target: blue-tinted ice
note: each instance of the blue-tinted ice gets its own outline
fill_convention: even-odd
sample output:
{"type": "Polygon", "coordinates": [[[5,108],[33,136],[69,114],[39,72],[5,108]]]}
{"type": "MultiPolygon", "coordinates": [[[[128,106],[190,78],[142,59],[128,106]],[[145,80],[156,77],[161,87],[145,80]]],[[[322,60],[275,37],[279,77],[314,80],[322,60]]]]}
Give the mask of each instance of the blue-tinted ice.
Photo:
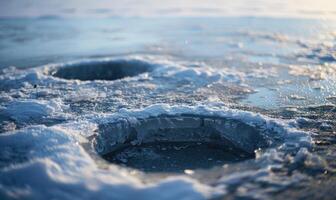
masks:
{"type": "MultiPolygon", "coordinates": [[[[83,18],[64,19],[60,17],[20,18],[0,19],[0,199],[175,199],[252,198],[257,199],[282,198],[334,198],[336,157],[335,135],[336,99],[335,19],[301,18],[291,14],[293,18],[277,17],[222,16],[202,17],[187,17],[111,17],[99,19],[83,18]]],[[[192,7],[192,13],[209,12],[192,7]]],[[[219,7],[216,13],[224,13],[225,7],[219,7]]],[[[303,12],[311,17],[317,12],[303,12]]]]}

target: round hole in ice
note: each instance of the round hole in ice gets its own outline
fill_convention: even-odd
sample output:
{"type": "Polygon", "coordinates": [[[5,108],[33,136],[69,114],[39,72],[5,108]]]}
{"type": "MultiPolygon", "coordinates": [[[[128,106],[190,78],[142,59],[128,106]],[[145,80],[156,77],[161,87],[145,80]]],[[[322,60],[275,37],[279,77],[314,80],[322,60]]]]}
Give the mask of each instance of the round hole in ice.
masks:
{"type": "Polygon", "coordinates": [[[114,60],[101,60],[86,62],[82,62],[70,64],[56,68],[50,72],[51,75],[60,78],[72,80],[92,81],[95,80],[111,80],[109,81],[120,79],[127,77],[131,77],[136,76],[143,73],[153,71],[153,65],[144,61],[133,59],[135,60],[119,59],[114,60]]]}
{"type": "Polygon", "coordinates": [[[258,129],[238,120],[219,117],[213,117],[197,115],[177,115],[175,116],[163,115],[156,117],[151,117],[143,119],[132,120],[125,118],[115,122],[100,125],[99,132],[94,141],[94,145],[97,152],[106,160],[112,163],[141,170],[147,172],[182,172],[188,169],[209,169],[216,166],[238,162],[249,159],[253,159],[255,156],[254,150],[260,148],[265,147],[269,144],[258,129]]]}

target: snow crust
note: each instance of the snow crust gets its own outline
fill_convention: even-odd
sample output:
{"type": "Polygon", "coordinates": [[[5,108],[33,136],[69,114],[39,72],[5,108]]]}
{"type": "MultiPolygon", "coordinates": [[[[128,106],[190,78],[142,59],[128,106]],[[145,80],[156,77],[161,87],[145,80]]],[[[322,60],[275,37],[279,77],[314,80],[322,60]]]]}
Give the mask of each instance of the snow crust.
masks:
{"type": "MultiPolygon", "coordinates": [[[[204,106],[182,106],[154,105],[147,108],[135,110],[129,110],[123,109],[118,113],[112,115],[96,116],[90,116],[88,120],[71,122],[50,127],[42,126],[31,126],[17,131],[0,134],[0,157],[2,158],[0,174],[0,197],[8,198],[43,199],[47,198],[68,199],[88,199],[97,198],[128,199],[132,198],[141,199],[181,199],[203,199],[225,194],[227,186],[231,184],[233,178],[242,180],[249,176],[252,180],[256,172],[248,172],[243,176],[234,174],[227,179],[223,177],[218,185],[212,186],[205,184],[186,176],[174,176],[155,183],[144,183],[138,178],[127,171],[114,165],[110,165],[107,170],[100,168],[95,160],[81,144],[89,142],[86,136],[79,132],[95,132],[98,126],[93,125],[105,122],[111,122],[123,118],[138,120],[142,118],[154,117],[164,114],[203,114],[214,116],[220,116],[240,120],[248,124],[261,126],[266,129],[275,130],[280,136],[293,142],[302,147],[310,144],[310,137],[305,133],[297,131],[287,122],[268,118],[259,114],[225,108],[215,108],[204,106]],[[17,159],[13,160],[13,155],[17,155],[17,159]]],[[[266,170],[258,173],[258,177],[267,177],[271,174],[266,170]]],[[[42,110],[42,114],[52,113],[52,109],[48,107],[42,110]]],[[[36,105],[36,101],[31,104],[36,105]]]]}
{"type": "MultiPolygon", "coordinates": [[[[149,64],[153,70],[149,71],[150,76],[157,77],[173,77],[177,80],[187,80],[197,84],[209,84],[224,80],[229,82],[240,83],[244,80],[241,74],[230,71],[224,69],[220,70],[215,70],[209,67],[202,65],[202,63],[194,67],[186,66],[187,63],[180,62],[182,63],[175,62],[162,58],[158,58],[150,56],[127,56],[129,57],[115,58],[110,58],[88,59],[58,64],[50,64],[26,70],[20,70],[13,68],[8,72],[6,74],[0,75],[0,81],[13,88],[27,84],[35,84],[60,82],[73,83],[87,82],[88,81],[68,80],[51,76],[54,70],[63,69],[68,67],[92,64],[92,65],[117,61],[123,61],[128,64],[140,65],[149,64]]],[[[125,78],[135,80],[144,78],[148,75],[140,75],[135,77],[125,78]]],[[[108,82],[103,80],[97,80],[93,82],[108,82]]]]}
{"type": "MultiPolygon", "coordinates": [[[[133,77],[128,77],[121,80],[109,81],[96,80],[92,81],[66,80],[52,76],[49,71],[75,64],[92,63],[92,59],[77,61],[73,63],[52,64],[25,70],[10,68],[0,75],[1,88],[8,92],[1,92],[0,117],[5,117],[25,126],[21,129],[0,134],[0,199],[125,199],[204,199],[213,198],[227,193],[229,187],[239,184],[243,184],[249,180],[262,184],[269,183],[280,189],[294,181],[300,181],[303,177],[297,177],[284,181],[275,180],[272,170],[282,165],[289,163],[294,166],[296,162],[303,163],[308,159],[312,160],[309,167],[320,169],[323,163],[315,159],[307,150],[313,145],[309,133],[296,130],[297,122],[270,118],[257,113],[231,109],[221,103],[217,103],[191,106],[181,105],[156,104],[140,109],[122,109],[112,114],[93,112],[81,114],[72,112],[66,102],[70,100],[77,101],[94,101],[98,102],[110,95],[109,87],[114,83],[123,84],[122,81],[133,81],[140,85],[143,80],[160,80],[154,87],[160,88],[163,80],[179,82],[186,81],[196,88],[203,87],[220,82],[240,84],[244,84],[244,78],[242,74],[225,70],[215,70],[205,66],[189,66],[185,63],[172,62],[168,60],[146,57],[130,57],[122,59],[134,62],[148,62],[153,67],[153,71],[133,77]],[[126,120],[136,124],[142,120],[158,117],[163,115],[199,115],[217,117],[236,120],[255,128],[260,131],[269,143],[268,149],[257,150],[255,164],[259,166],[261,170],[253,171],[247,171],[242,174],[232,173],[229,178],[226,174],[221,174],[215,183],[207,184],[186,175],[174,176],[157,181],[149,183],[125,169],[112,164],[103,168],[92,154],[96,154],[91,139],[94,135],[99,133],[101,125],[126,120]],[[55,125],[31,125],[49,118],[63,119],[63,122],[55,125]],[[287,152],[301,152],[297,159],[291,159],[287,152]],[[36,92],[29,92],[35,90],[33,85],[37,85],[36,92]],[[63,90],[67,91],[68,96],[64,96],[63,90]]],[[[121,99],[119,103],[123,103],[123,91],[112,91],[112,96],[121,99]]],[[[106,62],[117,58],[105,58],[103,59],[94,59],[94,62],[106,62]]],[[[146,136],[145,132],[137,138],[139,143],[146,136]]],[[[126,135],[119,135],[121,140],[126,135]]]]}
{"type": "MultiPolygon", "coordinates": [[[[234,109],[230,109],[224,106],[218,107],[211,107],[202,105],[198,106],[170,106],[166,104],[156,104],[143,109],[137,110],[131,110],[121,109],[119,113],[109,116],[105,119],[100,119],[102,124],[112,124],[112,129],[103,134],[98,136],[98,140],[102,140],[102,144],[98,144],[99,148],[108,148],[112,142],[112,146],[116,143],[123,143],[126,139],[130,139],[131,132],[127,132],[127,126],[139,124],[144,123],[143,121],[149,120],[154,117],[167,116],[177,116],[190,115],[191,120],[195,115],[195,119],[189,122],[191,127],[198,127],[198,123],[200,123],[197,118],[201,116],[205,117],[216,117],[219,119],[236,120],[255,128],[257,133],[252,137],[256,140],[265,140],[269,147],[270,146],[279,145],[279,140],[285,149],[290,149],[291,148],[310,147],[311,142],[311,138],[304,132],[296,130],[290,123],[277,119],[269,118],[256,113],[238,110],[234,109]],[[113,124],[115,121],[121,121],[126,123],[113,124]]],[[[237,126],[237,123],[223,122],[219,122],[218,120],[210,123],[216,123],[212,126],[216,126],[223,131],[224,137],[228,138],[234,143],[247,152],[252,151],[252,145],[245,142],[265,143],[262,141],[253,141],[246,139],[246,135],[241,135],[240,131],[247,134],[250,130],[243,132],[246,130],[235,131],[233,127],[237,126]],[[223,123],[223,125],[217,124],[219,123],[223,123]]],[[[173,120],[159,120],[153,123],[149,123],[144,127],[136,128],[138,133],[135,143],[141,143],[148,135],[145,127],[151,124],[150,129],[161,128],[163,127],[168,128],[177,128],[181,125],[175,124],[173,120]],[[161,125],[160,123],[165,123],[161,125]]],[[[248,127],[239,127],[242,128],[248,129],[248,127]]],[[[178,135],[170,137],[179,137],[178,135]]]]}
{"type": "Polygon", "coordinates": [[[105,170],[99,169],[93,160],[78,142],[85,139],[78,136],[73,135],[69,132],[55,127],[49,128],[42,126],[34,126],[20,131],[4,134],[0,136],[1,150],[2,158],[13,151],[20,151],[24,155],[20,155],[28,161],[21,164],[11,165],[2,169],[0,173],[0,196],[7,198],[44,199],[48,198],[67,199],[90,199],[95,198],[104,199],[108,198],[117,199],[127,199],[132,198],[143,199],[147,199],[152,196],[162,199],[174,199],[182,196],[188,199],[203,199],[217,190],[208,187],[188,178],[182,177],[171,178],[154,185],[145,185],[135,178],[129,175],[125,172],[113,166],[109,169],[105,170]]]}
{"type": "Polygon", "coordinates": [[[26,123],[33,120],[36,121],[36,120],[40,120],[45,117],[55,116],[59,116],[62,115],[63,109],[67,107],[63,105],[62,104],[62,103],[56,100],[47,101],[43,100],[19,100],[15,101],[15,100],[10,102],[2,112],[2,114],[11,118],[15,120],[16,122],[21,123],[26,123]]]}

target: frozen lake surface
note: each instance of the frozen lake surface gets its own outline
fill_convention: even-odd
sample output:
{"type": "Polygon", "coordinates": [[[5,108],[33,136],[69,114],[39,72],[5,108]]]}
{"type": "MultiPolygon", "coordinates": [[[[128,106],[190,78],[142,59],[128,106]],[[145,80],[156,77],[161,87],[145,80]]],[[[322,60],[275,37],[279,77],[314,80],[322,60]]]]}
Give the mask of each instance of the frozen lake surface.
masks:
{"type": "MultiPolygon", "coordinates": [[[[158,16],[159,5],[134,12],[128,16],[119,16],[123,9],[119,4],[115,10],[100,10],[99,6],[94,9],[98,19],[82,12],[88,5],[84,5],[75,12],[69,7],[60,8],[65,12],[59,16],[47,16],[42,12],[36,16],[33,8],[22,11],[20,18],[11,16],[9,11],[15,7],[8,3],[0,24],[0,199],[219,199],[223,198],[280,199],[289,198],[335,199],[334,190],[336,186],[336,141],[335,136],[336,120],[336,35],[335,10],[332,6],[315,12],[314,6],[302,8],[301,13],[294,7],[285,7],[277,13],[266,12],[270,5],[254,8],[265,11],[263,15],[242,15],[244,4],[230,5],[237,8],[233,14],[220,14],[227,8],[219,5],[217,12],[209,5],[205,7],[209,10],[199,10],[201,3],[191,6],[185,5],[183,15],[171,5],[163,5],[167,8],[168,16],[158,16]],[[215,13],[210,16],[201,13],[215,13]]],[[[61,11],[50,9],[49,13],[61,11]]],[[[246,9],[251,10],[251,4],[246,9]]]]}

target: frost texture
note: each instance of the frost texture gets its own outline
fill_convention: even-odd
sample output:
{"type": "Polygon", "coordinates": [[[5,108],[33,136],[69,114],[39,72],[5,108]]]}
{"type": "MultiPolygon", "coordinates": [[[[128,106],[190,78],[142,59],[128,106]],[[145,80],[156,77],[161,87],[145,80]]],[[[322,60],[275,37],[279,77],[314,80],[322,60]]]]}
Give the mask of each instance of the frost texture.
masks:
{"type": "Polygon", "coordinates": [[[24,156],[29,162],[12,166],[8,166],[0,170],[0,197],[8,198],[43,199],[47,198],[68,199],[84,199],[101,198],[124,199],[134,198],[147,199],[151,196],[162,199],[173,199],[183,196],[189,199],[203,199],[216,190],[187,178],[173,178],[166,180],[154,185],[145,185],[135,178],[122,171],[112,166],[110,169],[105,170],[99,169],[94,161],[78,143],[82,138],[76,136],[72,136],[70,132],[55,128],[49,128],[41,126],[37,126],[19,131],[6,134],[0,136],[1,150],[1,158],[12,151],[26,152],[24,156]]]}
{"type": "Polygon", "coordinates": [[[297,148],[304,146],[310,146],[311,140],[305,132],[298,131],[289,125],[284,123],[279,120],[272,119],[255,113],[226,108],[227,107],[217,108],[211,108],[203,106],[195,106],[197,107],[185,106],[154,105],[142,110],[123,110],[118,114],[109,116],[109,123],[102,123],[101,128],[101,132],[98,136],[97,149],[102,153],[107,153],[115,144],[133,141],[137,143],[159,140],[161,136],[162,140],[176,141],[185,139],[196,140],[210,139],[211,135],[206,135],[214,132],[207,132],[210,128],[219,132],[219,137],[224,137],[237,146],[247,152],[252,153],[255,149],[270,146],[275,146],[275,144],[290,144],[295,143],[297,148]],[[167,135],[159,136],[158,129],[175,129],[182,129],[180,133],[175,131],[172,135],[167,135]],[[183,129],[201,129],[201,133],[190,132],[191,135],[185,135],[189,133],[183,129]]]}
{"type": "MultiPolygon", "coordinates": [[[[301,166],[294,163],[302,163],[316,171],[323,167],[323,161],[309,155],[309,151],[301,150],[303,147],[309,149],[311,145],[311,139],[309,135],[294,128],[295,124],[284,120],[269,118],[256,113],[230,109],[221,104],[190,106],[172,106],[165,104],[157,104],[141,109],[116,109],[120,106],[131,104],[133,108],[140,106],[134,102],[138,92],[143,92],[138,96],[152,92],[164,92],[176,89],[176,84],[181,84],[191,91],[203,87],[222,82],[244,84],[244,75],[224,70],[214,70],[207,67],[187,67],[181,63],[139,58],[124,58],[132,60],[136,59],[150,62],[154,70],[141,75],[114,81],[84,81],[60,79],[50,75],[50,71],[71,65],[71,63],[48,65],[26,70],[9,69],[0,75],[1,89],[6,92],[1,93],[1,116],[20,125],[24,124],[25,128],[0,134],[0,199],[14,198],[35,199],[91,199],[95,198],[126,199],[182,199],[195,199],[214,198],[218,195],[225,195],[230,187],[241,187],[241,196],[253,194],[250,182],[257,183],[261,186],[268,184],[276,190],[282,188],[302,179],[302,177],[289,178],[285,180],[277,180],[278,176],[274,176],[272,170],[287,164],[294,168],[301,166]],[[93,150],[83,146],[90,146],[90,140],[96,133],[102,140],[97,142],[103,149],[110,148],[114,145],[126,142],[128,138],[133,138],[128,142],[139,143],[149,141],[160,137],[164,139],[197,139],[198,135],[175,135],[171,132],[166,132],[172,135],[158,135],[151,131],[161,127],[172,128],[197,129],[202,124],[208,124],[219,131],[221,136],[250,152],[258,147],[268,147],[265,151],[258,152],[257,157],[253,164],[258,166],[259,171],[249,170],[243,173],[218,174],[218,180],[210,184],[203,183],[191,177],[182,176],[166,178],[156,182],[148,183],[124,169],[113,165],[103,168],[99,166],[98,162],[89,152],[93,150]],[[102,103],[106,99],[112,99],[102,109],[114,108],[115,114],[96,112],[89,107],[86,112],[81,113],[82,103],[86,105],[97,102],[102,103]],[[67,119],[66,123],[48,126],[30,126],[36,122],[42,123],[45,119],[67,119]],[[298,158],[288,164],[287,153],[300,151],[298,158]],[[243,126],[246,131],[257,137],[248,137],[236,130],[236,126],[243,126]],[[136,127],[138,134],[130,135],[119,130],[127,130],[128,126],[136,127]],[[129,89],[132,96],[131,100],[126,100],[129,89]],[[69,101],[72,106],[79,102],[78,107],[68,107],[69,101]],[[112,90],[124,86],[128,87],[120,90],[112,90]]],[[[93,60],[75,62],[81,64],[93,60]]],[[[107,57],[106,62],[113,59],[107,57]]],[[[204,138],[212,138],[210,134],[204,138]]]]}
{"type": "MultiPolygon", "coordinates": [[[[309,142],[309,137],[304,133],[296,132],[284,123],[279,123],[258,114],[225,108],[210,108],[202,106],[195,107],[181,106],[155,105],[142,110],[123,110],[118,114],[101,117],[92,117],[89,122],[83,121],[79,123],[56,125],[52,127],[36,126],[0,135],[1,164],[3,167],[0,172],[0,186],[1,196],[8,198],[40,199],[51,198],[72,199],[76,198],[87,199],[97,198],[97,195],[102,198],[125,199],[133,198],[142,199],[147,199],[151,197],[166,199],[184,198],[189,199],[203,199],[226,193],[225,185],[228,186],[232,183],[224,178],[219,183],[212,186],[202,184],[196,180],[184,176],[168,178],[154,184],[143,184],[141,180],[123,170],[112,165],[107,169],[100,169],[96,162],[80,144],[88,140],[77,132],[84,131],[93,133],[97,127],[91,124],[94,122],[99,124],[116,121],[126,117],[133,123],[137,123],[139,119],[158,116],[165,114],[206,114],[210,116],[223,117],[241,121],[252,126],[257,125],[281,133],[284,140],[289,137],[297,138],[298,145],[305,139],[309,142]],[[15,162],[7,155],[15,155],[19,152],[20,157],[15,162]]],[[[167,127],[184,125],[189,127],[198,126],[199,122],[190,116],[189,122],[178,125],[177,121],[171,124],[164,123],[167,127]]],[[[245,172],[249,179],[254,179],[254,173],[245,172]]],[[[265,178],[269,176],[269,172],[263,172],[264,175],[257,175],[265,178]]],[[[240,180],[246,179],[246,177],[231,175],[240,180]]],[[[144,133],[140,138],[151,138],[144,133]]],[[[145,126],[140,129],[145,130],[145,126]]]]}
{"type": "Polygon", "coordinates": [[[62,105],[60,102],[54,101],[48,101],[29,100],[25,100],[23,101],[14,101],[8,104],[6,108],[2,111],[1,112],[2,114],[11,118],[20,123],[32,121],[40,120],[45,117],[50,116],[54,116],[60,114],[62,111],[62,105]]]}

